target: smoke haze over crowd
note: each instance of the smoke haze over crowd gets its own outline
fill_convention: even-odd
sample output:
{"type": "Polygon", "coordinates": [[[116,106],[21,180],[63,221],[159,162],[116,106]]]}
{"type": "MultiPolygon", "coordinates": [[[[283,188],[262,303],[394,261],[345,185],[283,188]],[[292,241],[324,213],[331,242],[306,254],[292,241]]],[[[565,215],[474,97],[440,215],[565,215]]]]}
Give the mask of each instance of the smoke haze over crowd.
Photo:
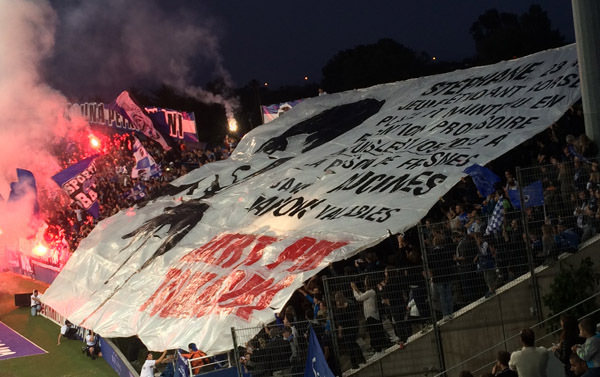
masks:
{"type": "Polygon", "coordinates": [[[198,6],[182,8],[157,1],[135,0],[131,1],[109,0],[102,2],[73,1],[69,2],[54,1],[58,19],[55,51],[46,72],[49,82],[60,88],[70,98],[87,101],[92,96],[99,96],[105,101],[112,101],[120,92],[133,86],[144,87],[164,83],[195,96],[203,102],[227,104],[226,98],[208,93],[193,84],[215,78],[221,78],[227,88],[233,87],[233,82],[224,65],[220,50],[216,21],[198,6]]]}

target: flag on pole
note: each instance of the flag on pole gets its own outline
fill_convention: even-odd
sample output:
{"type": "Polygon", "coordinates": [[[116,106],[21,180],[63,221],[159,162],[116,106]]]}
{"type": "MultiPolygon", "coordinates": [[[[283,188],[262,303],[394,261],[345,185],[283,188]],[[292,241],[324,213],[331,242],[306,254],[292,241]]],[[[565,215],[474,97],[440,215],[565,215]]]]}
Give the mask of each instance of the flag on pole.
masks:
{"type": "Polygon", "coordinates": [[[503,197],[500,197],[494,208],[492,215],[490,219],[486,228],[485,235],[495,235],[501,232],[504,220],[504,214],[503,197]]]}
{"type": "Polygon", "coordinates": [[[32,212],[35,216],[39,214],[39,205],[37,195],[37,187],[35,178],[32,172],[28,170],[16,168],[18,181],[10,184],[11,189],[7,202],[16,202],[29,196],[31,196],[33,200],[32,205],[32,212]]]}
{"type": "Polygon", "coordinates": [[[107,106],[107,108],[118,112],[125,117],[128,118],[131,124],[137,131],[141,132],[148,137],[158,142],[166,150],[170,150],[171,147],[165,138],[154,125],[150,118],[140,106],[136,104],[127,91],[123,91],[114,102],[107,106]]]}
{"type": "Polygon", "coordinates": [[[138,201],[144,199],[146,196],[145,190],[146,188],[143,184],[139,183],[138,183],[131,189],[127,197],[127,199],[138,201]]]}
{"type": "MultiPolygon", "coordinates": [[[[541,181],[536,181],[522,189],[525,207],[540,206],[544,204],[543,186],[541,181]]],[[[516,209],[520,209],[521,207],[519,192],[518,190],[509,190],[509,198],[512,204],[516,209]]]]}
{"type": "Polygon", "coordinates": [[[333,373],[330,369],[327,363],[319,342],[311,325],[309,328],[309,343],[306,363],[305,368],[304,377],[335,377],[333,373]]]}
{"type": "Polygon", "coordinates": [[[96,169],[94,161],[99,155],[93,155],[70,166],[64,170],[51,177],[70,197],[74,201],[78,203],[80,207],[84,209],[95,218],[99,218],[99,206],[97,198],[96,183],[95,173],[96,169]]]}
{"type": "Polygon", "coordinates": [[[263,119],[263,124],[274,120],[280,116],[280,115],[289,110],[301,102],[303,100],[295,100],[287,102],[284,103],[274,104],[266,106],[261,106],[261,112],[263,119]]]}
{"type": "Polygon", "coordinates": [[[135,141],[133,147],[133,154],[136,161],[136,165],[132,168],[132,172],[131,174],[132,178],[139,178],[143,180],[147,180],[152,177],[157,176],[161,174],[160,168],[153,158],[148,153],[142,144],[138,139],[134,137],[135,141]]]}
{"type": "Polygon", "coordinates": [[[495,191],[494,187],[495,183],[500,181],[500,178],[490,170],[484,167],[477,164],[474,164],[463,170],[463,172],[471,176],[475,185],[477,189],[483,196],[487,196],[491,194],[495,191]]]}

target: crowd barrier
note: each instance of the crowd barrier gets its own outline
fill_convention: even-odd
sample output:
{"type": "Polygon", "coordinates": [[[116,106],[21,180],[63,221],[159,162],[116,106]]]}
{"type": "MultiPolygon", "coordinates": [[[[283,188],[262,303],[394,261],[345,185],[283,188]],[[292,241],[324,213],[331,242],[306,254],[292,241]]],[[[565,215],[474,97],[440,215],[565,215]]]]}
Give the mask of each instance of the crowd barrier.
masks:
{"type": "MultiPolygon", "coordinates": [[[[439,329],[459,312],[464,313],[494,297],[499,292],[524,281],[529,282],[519,295],[504,295],[502,304],[527,309],[538,322],[543,321],[548,310],[543,309],[538,278],[539,266],[552,266],[562,255],[575,253],[580,245],[596,235],[600,229],[600,174],[597,161],[557,163],[516,170],[517,185],[507,197],[511,202],[502,213],[502,227],[488,228],[489,224],[499,220],[491,211],[484,215],[478,207],[474,213],[436,223],[426,222],[418,227],[419,244],[415,252],[402,262],[403,268],[378,269],[361,274],[323,278],[323,301],[311,315],[297,313],[292,321],[264,326],[232,330],[235,369],[225,368],[218,372],[228,374],[236,370],[239,377],[303,376],[307,350],[307,330],[310,325],[315,329],[328,363],[335,375],[346,374],[403,347],[419,337],[427,336],[431,338],[421,353],[437,360],[430,370],[445,371],[444,348],[439,329]],[[310,317],[309,322],[297,320],[310,317]]],[[[183,376],[190,376],[190,363],[180,357],[175,368],[183,376]]],[[[421,364],[407,365],[402,375],[424,374],[421,364]]],[[[43,314],[61,325],[65,320],[50,308],[44,307],[43,314]]],[[[485,315],[494,316],[498,310],[494,309],[485,315]]],[[[129,369],[115,366],[127,375],[129,369]]],[[[475,322],[471,331],[477,331],[475,322]]]]}
{"type": "Polygon", "coordinates": [[[237,375],[237,371],[229,359],[229,354],[206,355],[195,358],[187,358],[183,356],[181,350],[177,350],[174,362],[175,377],[190,377],[200,375],[208,377],[209,376],[227,377],[233,375],[237,375]],[[201,361],[199,366],[194,367],[194,361],[201,361]]]}
{"type": "Polygon", "coordinates": [[[328,362],[335,362],[336,358],[332,343],[332,334],[326,321],[316,320],[314,321],[299,321],[287,323],[278,323],[267,326],[252,327],[240,329],[232,329],[235,348],[235,360],[239,375],[247,377],[284,376],[303,376],[308,349],[308,341],[306,336],[309,326],[313,327],[325,351],[325,356],[328,362]]]}
{"type": "MultiPolygon", "coordinates": [[[[509,201],[502,212],[502,226],[488,228],[489,224],[501,220],[493,215],[494,202],[486,213],[476,206],[474,212],[438,223],[426,222],[418,227],[419,243],[415,253],[402,263],[403,268],[379,269],[362,274],[323,278],[323,308],[315,320],[327,329],[323,337],[325,345],[334,351],[328,362],[336,375],[347,374],[409,344],[420,337],[428,337],[431,341],[419,344],[419,353],[433,359],[426,362],[405,363],[401,375],[424,375],[445,370],[444,349],[440,328],[456,316],[485,303],[498,303],[483,306],[487,319],[495,318],[501,328],[512,326],[496,316],[503,310],[499,305],[526,310],[533,323],[543,321],[549,312],[543,305],[539,285],[540,271],[544,271],[544,280],[552,279],[546,267],[553,266],[561,258],[576,252],[579,246],[597,234],[600,229],[600,174],[597,161],[557,162],[516,171],[516,185],[507,188],[504,198],[509,201]],[[503,300],[492,300],[501,292],[503,300]],[[510,289],[522,282],[518,291],[510,289]]],[[[267,336],[263,328],[232,329],[239,354],[247,352],[247,347],[267,336]]],[[[241,357],[237,359],[240,376],[301,375],[304,367],[293,370],[293,362],[281,369],[271,368],[256,374],[244,367],[245,359],[241,357]]],[[[269,352],[263,357],[259,351],[260,363],[276,363],[287,357],[287,346],[284,352],[269,352]]],[[[484,321],[474,321],[468,331],[484,331],[484,321]]],[[[381,371],[380,376],[390,372],[381,371]]]]}

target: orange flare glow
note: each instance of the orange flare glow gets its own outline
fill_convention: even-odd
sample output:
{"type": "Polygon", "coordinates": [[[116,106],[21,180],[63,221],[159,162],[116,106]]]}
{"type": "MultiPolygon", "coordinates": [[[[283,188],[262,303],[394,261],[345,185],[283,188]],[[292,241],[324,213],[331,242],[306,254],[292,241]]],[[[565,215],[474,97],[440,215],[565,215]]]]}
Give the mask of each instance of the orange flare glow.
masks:
{"type": "Polygon", "coordinates": [[[48,251],[48,248],[41,244],[39,244],[34,247],[33,252],[37,255],[41,256],[45,255],[48,251]]]}

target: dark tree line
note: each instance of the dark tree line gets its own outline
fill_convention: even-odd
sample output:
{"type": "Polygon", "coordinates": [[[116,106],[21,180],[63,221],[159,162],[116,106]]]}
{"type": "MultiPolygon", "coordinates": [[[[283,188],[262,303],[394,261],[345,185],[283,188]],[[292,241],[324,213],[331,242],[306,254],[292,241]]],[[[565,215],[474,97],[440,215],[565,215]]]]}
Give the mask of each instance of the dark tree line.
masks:
{"type": "Polygon", "coordinates": [[[494,9],[488,10],[475,21],[470,30],[472,36],[475,42],[477,54],[476,59],[478,63],[488,64],[524,56],[536,52],[565,45],[565,38],[557,29],[553,29],[546,12],[538,5],[532,5],[527,12],[519,16],[511,13],[501,13],[494,9]]]}
{"type": "MultiPolygon", "coordinates": [[[[565,38],[557,29],[553,29],[547,14],[539,5],[533,5],[522,15],[502,12],[492,9],[485,12],[471,25],[470,32],[476,45],[476,56],[457,62],[434,61],[424,52],[417,52],[391,39],[381,39],[375,43],[367,45],[360,45],[336,53],[322,68],[323,81],[299,86],[284,86],[276,89],[264,86],[255,80],[233,91],[225,86],[222,81],[214,80],[204,86],[205,90],[231,98],[237,97],[239,101],[236,118],[240,126],[239,134],[242,135],[262,123],[260,106],[316,96],[319,87],[330,93],[368,87],[374,85],[445,72],[480,64],[488,64],[524,56],[536,52],[565,45],[565,38]]],[[[195,113],[200,140],[212,143],[219,143],[225,135],[227,122],[222,105],[207,105],[193,98],[178,93],[170,87],[164,85],[150,93],[133,90],[142,104],[162,106],[195,113]]]]}

